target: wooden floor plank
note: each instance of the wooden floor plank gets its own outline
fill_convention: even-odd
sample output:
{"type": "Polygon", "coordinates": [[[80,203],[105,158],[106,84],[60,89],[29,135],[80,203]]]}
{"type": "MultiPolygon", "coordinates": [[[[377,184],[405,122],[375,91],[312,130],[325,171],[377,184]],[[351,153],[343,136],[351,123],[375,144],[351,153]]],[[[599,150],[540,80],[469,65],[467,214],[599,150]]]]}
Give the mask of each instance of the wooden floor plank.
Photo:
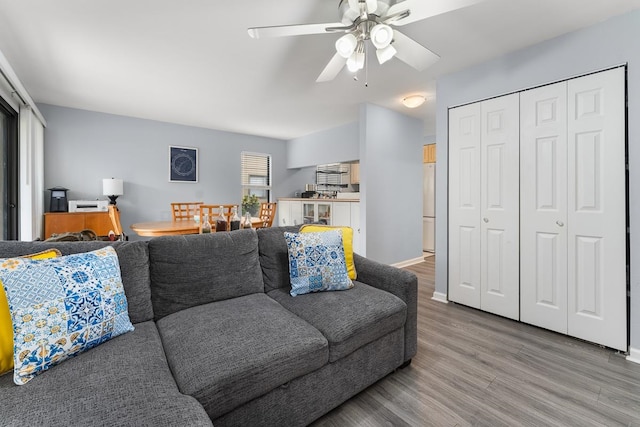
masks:
{"type": "Polygon", "coordinates": [[[312,424],[325,427],[342,426],[446,426],[619,426],[640,427],[640,365],[628,361],[617,352],[573,338],[452,303],[446,304],[431,299],[435,288],[435,257],[428,257],[425,262],[405,268],[418,275],[418,352],[409,367],[392,373],[312,424]]]}

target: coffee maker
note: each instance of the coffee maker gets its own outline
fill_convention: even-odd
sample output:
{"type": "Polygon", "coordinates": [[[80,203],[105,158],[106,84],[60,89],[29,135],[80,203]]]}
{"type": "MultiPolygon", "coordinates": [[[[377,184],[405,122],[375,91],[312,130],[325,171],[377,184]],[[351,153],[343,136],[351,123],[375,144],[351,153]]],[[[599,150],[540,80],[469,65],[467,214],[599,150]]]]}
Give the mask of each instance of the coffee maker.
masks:
{"type": "Polygon", "coordinates": [[[50,212],[67,212],[68,210],[67,188],[59,187],[55,187],[48,189],[51,193],[50,198],[50,212]]]}

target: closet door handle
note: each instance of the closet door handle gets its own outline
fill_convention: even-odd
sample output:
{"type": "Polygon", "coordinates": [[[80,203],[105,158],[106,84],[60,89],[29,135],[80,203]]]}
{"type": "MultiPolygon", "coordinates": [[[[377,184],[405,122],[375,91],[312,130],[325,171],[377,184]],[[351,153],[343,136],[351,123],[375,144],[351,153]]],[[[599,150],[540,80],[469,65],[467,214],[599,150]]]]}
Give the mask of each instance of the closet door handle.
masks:
{"type": "Polygon", "coordinates": [[[484,219],[483,217],[483,221],[486,223],[490,222],[489,221],[489,219],[485,217],[484,219]]]}
{"type": "Polygon", "coordinates": [[[557,222],[556,220],[556,223],[559,227],[563,227],[564,225],[564,223],[563,222],[558,220],[557,222]]]}

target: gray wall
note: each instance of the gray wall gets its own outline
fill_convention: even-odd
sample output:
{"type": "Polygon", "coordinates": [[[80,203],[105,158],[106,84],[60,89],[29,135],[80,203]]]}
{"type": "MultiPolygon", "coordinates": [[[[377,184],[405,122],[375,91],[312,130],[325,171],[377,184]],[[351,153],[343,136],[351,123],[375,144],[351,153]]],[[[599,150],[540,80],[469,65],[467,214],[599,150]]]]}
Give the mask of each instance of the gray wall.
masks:
{"type": "Polygon", "coordinates": [[[630,181],[629,198],[631,237],[631,347],[640,350],[640,234],[637,230],[640,214],[640,123],[637,119],[640,115],[640,51],[637,40],[640,40],[640,9],[587,28],[536,45],[439,79],[437,86],[437,150],[438,164],[436,182],[436,245],[437,249],[436,270],[436,292],[447,293],[447,154],[448,150],[447,111],[449,107],[503,94],[591,72],[628,62],[628,109],[629,177],[630,181]]]}
{"type": "MultiPolygon", "coordinates": [[[[102,179],[111,177],[122,178],[124,182],[124,195],[118,198],[123,228],[133,240],[138,238],[128,227],[135,222],[171,219],[170,201],[200,201],[224,204],[240,204],[242,191],[240,181],[240,152],[245,151],[267,153],[272,155],[273,199],[293,196],[308,179],[309,170],[286,169],[286,141],[166,123],[41,104],[40,108],[48,123],[45,133],[45,188],[60,186],[69,188],[69,200],[105,198],[102,194],[102,179]],[[170,145],[197,147],[199,151],[199,183],[169,183],[168,149],[170,145]]],[[[48,192],[45,192],[45,206],[48,211],[48,192]]]]}
{"type": "Polygon", "coordinates": [[[359,127],[357,122],[355,122],[288,141],[287,146],[287,168],[299,168],[331,163],[352,161],[359,159],[359,150],[358,139],[359,127]]]}
{"type": "Polygon", "coordinates": [[[363,224],[366,231],[366,253],[368,257],[378,261],[391,264],[414,259],[422,256],[422,232],[423,168],[422,164],[423,130],[423,121],[371,104],[363,104],[360,113],[360,183],[361,205],[361,229],[363,224]]]}

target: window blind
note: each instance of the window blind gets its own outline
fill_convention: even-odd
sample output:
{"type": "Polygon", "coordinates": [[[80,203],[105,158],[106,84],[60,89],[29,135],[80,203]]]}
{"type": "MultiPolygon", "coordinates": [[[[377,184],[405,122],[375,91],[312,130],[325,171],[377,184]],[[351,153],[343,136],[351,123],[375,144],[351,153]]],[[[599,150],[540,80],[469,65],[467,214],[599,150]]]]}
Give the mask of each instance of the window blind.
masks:
{"type": "Polygon", "coordinates": [[[268,154],[261,153],[241,152],[241,184],[243,188],[243,194],[254,194],[268,202],[271,188],[271,156],[268,154]]]}

